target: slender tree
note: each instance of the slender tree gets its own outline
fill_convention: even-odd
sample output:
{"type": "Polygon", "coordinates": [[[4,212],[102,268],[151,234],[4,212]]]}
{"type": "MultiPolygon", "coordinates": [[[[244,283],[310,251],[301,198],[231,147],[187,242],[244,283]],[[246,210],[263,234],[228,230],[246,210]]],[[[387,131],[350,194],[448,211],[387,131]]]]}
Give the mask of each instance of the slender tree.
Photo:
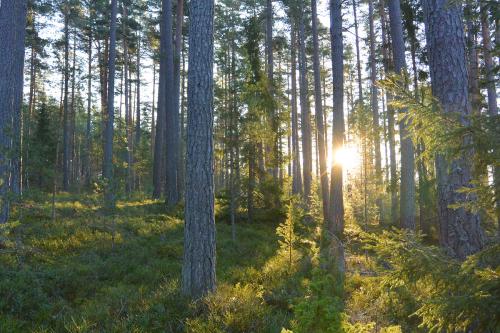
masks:
{"type": "MultiPolygon", "coordinates": [[[[379,119],[378,96],[378,91],[376,83],[377,79],[376,58],[376,49],[375,47],[376,41],[374,25],[374,9],[373,0],[369,0],[368,4],[369,14],[368,12],[369,20],[369,43],[370,57],[369,61],[370,67],[371,95],[370,101],[373,121],[373,131],[375,158],[375,173],[377,188],[377,192],[381,190],[382,182],[381,150],[380,145],[380,128],[379,119]]],[[[382,197],[376,192],[376,203],[379,211],[380,221],[383,222],[383,212],[382,197]]]]}
{"type": "MultiPolygon", "coordinates": [[[[344,84],[343,75],[344,71],[343,58],[342,10],[340,0],[331,0],[330,5],[330,26],[331,40],[333,91],[333,117],[332,140],[332,149],[334,155],[343,149],[345,128],[343,111],[344,103],[343,92],[344,94],[344,84]]],[[[328,228],[329,233],[336,235],[338,237],[342,235],[344,227],[344,211],[343,188],[343,171],[342,164],[338,161],[334,161],[331,171],[330,206],[330,216],[328,228]]]]}
{"type": "Polygon", "coordinates": [[[319,55],[320,49],[319,51],[317,9],[317,0],[311,0],[312,16],[313,53],[314,85],[315,107],[315,115],[318,137],[319,162],[321,189],[323,208],[323,215],[325,222],[329,217],[328,213],[329,203],[329,190],[327,164],[327,154],[325,142],[326,140],[323,119],[324,121],[321,89],[321,79],[319,55]]]}
{"type": "Polygon", "coordinates": [[[297,44],[296,37],[297,34],[296,29],[296,25],[293,18],[291,18],[291,88],[291,105],[292,139],[292,154],[293,166],[292,193],[297,194],[302,194],[302,185],[301,166],[299,146],[298,121],[297,89],[297,81],[296,74],[297,70],[296,55],[296,48],[297,44]]]}
{"type": "MultiPolygon", "coordinates": [[[[401,149],[401,173],[400,196],[400,211],[401,219],[400,223],[402,227],[415,231],[415,180],[414,176],[415,172],[414,151],[414,147],[408,132],[407,127],[406,120],[404,119],[399,122],[401,149]]],[[[405,46],[403,36],[401,9],[399,0],[389,0],[389,9],[391,36],[393,44],[394,70],[398,74],[406,73],[405,46]]],[[[403,114],[406,110],[400,110],[403,114]]]]}
{"type": "Polygon", "coordinates": [[[181,136],[182,131],[181,126],[183,126],[181,117],[182,111],[180,102],[182,97],[181,92],[181,66],[183,42],[184,5],[184,0],[177,0],[176,20],[175,41],[174,73],[175,81],[175,109],[177,113],[176,119],[178,124],[176,126],[178,133],[177,139],[178,141],[178,153],[177,160],[178,164],[177,171],[177,180],[178,194],[179,198],[183,197],[184,187],[184,166],[183,149],[184,145],[182,141],[183,139],[181,136]]]}
{"type": "Polygon", "coordinates": [[[165,70],[160,72],[160,76],[166,76],[164,90],[159,92],[165,94],[165,112],[166,148],[166,167],[165,196],[167,207],[172,207],[178,202],[179,198],[177,180],[178,160],[177,162],[179,148],[178,141],[179,132],[178,128],[179,122],[179,115],[175,100],[178,97],[175,91],[174,62],[173,33],[172,26],[172,4],[171,0],[163,0],[162,17],[162,24],[163,26],[161,39],[165,46],[165,53],[160,56],[165,57],[165,70]]]}
{"type": "Polygon", "coordinates": [[[300,90],[301,119],[302,141],[303,173],[303,177],[304,195],[306,202],[309,202],[311,193],[312,177],[312,141],[310,111],[308,88],[309,88],[307,70],[306,43],[305,18],[305,14],[303,6],[303,1],[299,1],[299,27],[298,31],[299,39],[299,68],[300,90]]]}
{"type": "Polygon", "coordinates": [[[64,89],[63,124],[63,191],[69,191],[70,173],[70,127],[69,120],[70,122],[69,97],[69,77],[70,73],[69,66],[69,26],[70,6],[67,0],[63,4],[64,26],[64,69],[63,67],[64,75],[64,89]]]}
{"type": "Polygon", "coordinates": [[[108,67],[108,75],[107,112],[104,142],[104,150],[103,175],[106,183],[105,188],[105,196],[106,204],[108,209],[114,209],[115,205],[115,199],[113,173],[113,149],[114,127],[114,100],[116,52],[116,41],[117,19],[117,0],[111,0],[111,10],[110,33],[108,67]]]}

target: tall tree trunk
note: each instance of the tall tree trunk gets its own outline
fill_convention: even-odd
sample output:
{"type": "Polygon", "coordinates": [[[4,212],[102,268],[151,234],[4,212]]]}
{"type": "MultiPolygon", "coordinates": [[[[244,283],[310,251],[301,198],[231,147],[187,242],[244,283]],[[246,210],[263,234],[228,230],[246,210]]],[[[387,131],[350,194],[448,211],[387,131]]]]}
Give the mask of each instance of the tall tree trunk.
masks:
{"type": "MultiPolygon", "coordinates": [[[[166,114],[167,100],[166,91],[167,80],[166,76],[167,66],[167,54],[169,50],[167,47],[166,29],[167,11],[163,9],[160,26],[160,62],[159,77],[158,98],[156,124],[156,132],[154,158],[153,171],[153,198],[160,198],[164,181],[165,169],[165,151],[164,149],[166,145],[166,114]]],[[[163,4],[163,8],[167,5],[163,4]]]]}
{"type": "Polygon", "coordinates": [[[291,100],[291,108],[292,114],[291,118],[292,124],[292,148],[293,170],[292,189],[292,193],[297,194],[302,194],[303,192],[302,184],[301,165],[300,152],[299,145],[298,122],[297,88],[297,80],[296,75],[297,69],[296,58],[296,48],[297,44],[296,37],[296,24],[294,23],[294,19],[291,19],[291,100]]]}
{"type": "MultiPolygon", "coordinates": [[[[131,133],[132,121],[131,106],[132,102],[130,97],[130,82],[129,67],[130,63],[129,58],[129,52],[128,43],[127,28],[124,23],[122,23],[123,57],[124,92],[125,118],[125,132],[127,148],[126,153],[126,160],[127,164],[125,185],[125,189],[127,196],[130,196],[132,189],[132,170],[133,166],[132,159],[132,140],[131,133]]],[[[123,13],[124,22],[128,21],[128,11],[126,6],[123,6],[123,13]]]]}
{"type": "Polygon", "coordinates": [[[153,161],[155,161],[154,155],[155,143],[155,136],[156,138],[155,131],[156,127],[155,122],[155,106],[156,98],[155,100],[156,86],[156,63],[153,59],[153,84],[152,101],[151,106],[152,104],[151,119],[151,139],[150,137],[151,143],[151,156],[153,157],[153,161]]]}
{"type": "MultiPolygon", "coordinates": [[[[400,202],[400,212],[401,218],[400,225],[405,229],[415,230],[415,184],[414,147],[408,132],[407,127],[406,120],[399,121],[401,148],[401,167],[400,202]]],[[[393,44],[394,69],[397,74],[401,74],[406,71],[405,48],[403,33],[401,13],[400,0],[389,0],[389,9],[391,33],[393,44]]],[[[400,110],[401,114],[407,112],[407,110],[400,110]]]]}
{"type": "Polygon", "coordinates": [[[185,165],[183,155],[184,146],[182,137],[181,136],[182,129],[181,128],[183,120],[180,117],[182,113],[181,106],[181,67],[183,43],[183,34],[184,12],[184,0],[177,0],[176,22],[175,41],[174,75],[175,77],[175,108],[177,115],[176,119],[178,124],[176,127],[178,131],[177,138],[178,142],[177,171],[177,183],[179,199],[183,197],[184,189],[184,177],[183,177],[185,165]]]}
{"type": "Polygon", "coordinates": [[[374,13],[373,0],[369,0],[368,4],[369,6],[369,32],[370,66],[371,94],[371,101],[370,99],[373,119],[373,132],[375,156],[375,174],[377,187],[376,204],[379,211],[379,218],[382,223],[384,220],[382,198],[380,194],[382,191],[382,174],[381,159],[380,136],[379,114],[378,105],[378,91],[376,83],[377,79],[376,60],[376,52],[375,45],[376,41],[374,25],[374,13]]]}
{"type": "Polygon", "coordinates": [[[76,82],[76,28],[73,31],[73,40],[72,61],[71,72],[72,70],[71,81],[71,86],[70,123],[70,158],[69,163],[70,179],[70,183],[74,185],[76,178],[76,166],[76,147],[75,143],[76,139],[76,110],[75,106],[76,82]]]}
{"type": "MultiPolygon", "coordinates": [[[[479,114],[481,107],[481,95],[479,85],[479,68],[477,50],[477,29],[471,17],[469,17],[466,22],[467,30],[467,39],[468,61],[469,83],[469,89],[472,111],[474,114],[479,114]]],[[[472,15],[471,9],[472,10],[471,6],[466,6],[466,11],[468,12],[468,16],[472,15]]]]}
{"type": "Polygon", "coordinates": [[[326,139],[324,135],[325,133],[323,119],[324,121],[321,88],[321,79],[319,55],[320,50],[319,49],[317,22],[317,0],[311,0],[312,14],[313,55],[314,78],[315,106],[315,116],[317,128],[318,146],[320,177],[323,208],[323,215],[324,221],[327,221],[329,217],[328,213],[329,205],[329,189],[326,150],[325,143],[326,139]]]}
{"type": "MultiPolygon", "coordinates": [[[[488,16],[488,8],[486,5],[482,5],[480,10],[483,45],[483,51],[486,74],[488,105],[488,114],[492,117],[498,117],[497,98],[496,90],[495,65],[492,56],[493,47],[491,42],[490,31],[488,16]]],[[[500,167],[497,165],[493,165],[493,178],[496,201],[496,215],[498,227],[498,233],[500,236],[500,167]]]]}
{"type": "Polygon", "coordinates": [[[63,191],[69,191],[70,173],[69,166],[70,154],[70,127],[69,120],[70,122],[69,107],[69,38],[69,5],[68,1],[65,1],[64,6],[64,74],[64,102],[63,125],[63,191]]]}
{"type": "Polygon", "coordinates": [[[187,149],[185,224],[184,241],[184,258],[182,272],[182,291],[195,299],[215,290],[216,278],[215,268],[216,264],[216,255],[214,204],[213,155],[213,66],[214,54],[213,40],[214,0],[190,0],[190,16],[188,92],[187,149]]]}
{"type": "MultiPolygon", "coordinates": [[[[274,98],[274,65],[273,42],[273,11],[272,0],[266,0],[266,37],[265,41],[267,60],[267,75],[270,95],[274,98]]],[[[279,158],[279,124],[277,111],[274,105],[269,105],[269,115],[271,128],[273,133],[272,148],[268,149],[270,157],[270,164],[269,168],[274,180],[278,182],[279,165],[280,167],[279,158]]]]}
{"type": "MultiPolygon", "coordinates": [[[[395,123],[394,116],[394,109],[389,104],[392,98],[391,94],[386,94],[387,105],[386,110],[387,114],[387,133],[389,145],[390,159],[389,167],[390,173],[390,181],[391,203],[391,224],[396,226],[398,218],[398,205],[397,188],[398,180],[397,175],[396,152],[395,134],[394,127],[395,123]]],[[[390,49],[390,45],[387,32],[387,28],[385,8],[384,0],[379,0],[379,15],[381,18],[382,46],[382,50],[384,70],[387,75],[392,70],[392,66],[390,56],[388,50],[390,49]]]]}
{"type": "MultiPolygon", "coordinates": [[[[468,98],[468,84],[465,49],[465,38],[463,28],[461,7],[457,4],[451,4],[445,0],[424,0],[423,4],[427,43],[429,50],[429,63],[433,95],[440,101],[443,113],[454,112],[460,114],[463,122],[470,113],[470,106],[468,98]]],[[[451,254],[461,259],[481,249],[484,244],[484,233],[480,225],[479,216],[468,211],[463,208],[454,209],[449,206],[470,200],[466,194],[457,192],[457,190],[465,186],[470,186],[471,174],[469,162],[470,153],[465,153],[463,157],[449,161],[442,155],[436,156],[438,207],[440,226],[440,243],[449,250],[451,254]]],[[[469,144],[471,139],[467,138],[464,143],[469,144]]]]}
{"type": "Polygon", "coordinates": [[[109,48],[108,73],[107,88],[108,86],[107,98],[107,112],[105,132],[104,145],[103,174],[106,183],[105,186],[105,197],[106,205],[109,210],[113,210],[115,207],[115,199],[113,173],[113,149],[114,127],[114,103],[115,75],[116,53],[116,41],[117,19],[117,0],[111,0],[111,7],[110,37],[109,48]]]}
{"type": "Polygon", "coordinates": [[[166,95],[165,100],[166,140],[166,171],[165,194],[167,207],[170,208],[177,204],[179,200],[179,196],[177,182],[178,158],[179,142],[178,144],[179,129],[178,131],[179,120],[178,109],[176,109],[176,104],[175,100],[178,95],[175,91],[174,74],[174,57],[172,23],[172,5],[171,0],[163,0],[162,17],[162,23],[163,27],[161,40],[165,39],[165,53],[161,55],[166,56],[165,63],[165,72],[161,72],[160,75],[166,75],[165,86],[165,91],[161,91],[166,95]]]}
{"type": "Polygon", "coordinates": [[[11,160],[13,157],[9,155],[13,146],[16,145],[16,137],[21,134],[15,132],[16,126],[12,123],[21,118],[21,112],[23,85],[23,71],[24,61],[26,20],[27,12],[27,1],[17,0],[3,0],[0,9],[0,223],[4,223],[8,221],[10,211],[9,194],[10,190],[16,191],[10,188],[12,179],[11,160]]]}
{"type": "Polygon", "coordinates": [[[361,63],[360,56],[359,35],[358,28],[357,13],[357,9],[356,0],[352,0],[353,13],[354,17],[355,38],[356,54],[356,58],[358,89],[358,103],[363,104],[362,78],[361,63]]]}
{"type": "Polygon", "coordinates": [[[141,36],[139,32],[137,40],[136,61],[137,78],[136,85],[136,108],[135,131],[135,138],[134,143],[136,152],[140,149],[141,134],[141,36]]]}
{"type": "Polygon", "coordinates": [[[300,1],[299,18],[299,67],[300,89],[301,119],[302,141],[303,172],[304,197],[306,202],[310,202],[312,178],[312,139],[311,130],[310,107],[309,102],[307,68],[305,24],[305,15],[302,1],[300,1]]]}
{"type": "MultiPolygon", "coordinates": [[[[341,0],[332,0],[330,3],[330,22],[331,42],[332,64],[333,105],[332,151],[334,156],[336,151],[343,150],[345,129],[343,108],[344,101],[343,94],[344,90],[343,69],[343,46],[342,25],[341,0]]],[[[328,232],[339,237],[343,234],[344,226],[343,176],[342,164],[338,161],[334,161],[331,171],[330,210],[330,217],[328,226],[328,232]]]]}
{"type": "Polygon", "coordinates": [[[91,137],[91,120],[92,98],[92,44],[93,38],[91,28],[88,37],[88,58],[87,99],[87,116],[86,123],[85,146],[86,144],[84,159],[84,175],[86,187],[90,189],[92,176],[91,163],[91,144],[92,146],[91,137]]]}

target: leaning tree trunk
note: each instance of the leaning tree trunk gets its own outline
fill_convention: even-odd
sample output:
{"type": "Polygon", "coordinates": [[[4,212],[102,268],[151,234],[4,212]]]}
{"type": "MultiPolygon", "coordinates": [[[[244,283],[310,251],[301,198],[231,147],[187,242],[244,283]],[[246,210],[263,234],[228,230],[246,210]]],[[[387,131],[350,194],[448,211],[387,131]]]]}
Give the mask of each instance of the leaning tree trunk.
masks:
{"type": "Polygon", "coordinates": [[[329,217],[328,213],[329,205],[329,190],[328,177],[325,141],[325,136],[323,111],[321,89],[321,80],[319,56],[319,48],[317,24],[317,0],[311,0],[312,14],[313,55],[314,79],[315,112],[315,116],[317,128],[319,162],[322,202],[323,204],[323,216],[325,222],[329,217]]]}
{"type": "MultiPolygon", "coordinates": [[[[462,14],[460,5],[452,4],[445,0],[424,0],[423,4],[427,43],[429,50],[429,63],[433,95],[440,101],[443,113],[458,113],[464,125],[467,125],[466,118],[470,113],[470,105],[468,97],[468,84],[465,48],[465,38],[463,28],[462,14]]],[[[471,167],[469,163],[471,152],[466,152],[462,157],[449,161],[442,154],[436,157],[438,208],[440,227],[440,243],[449,250],[450,254],[462,259],[482,248],[484,244],[484,233],[480,225],[479,216],[462,208],[454,209],[449,206],[467,202],[471,199],[467,194],[456,192],[461,188],[470,186],[471,174],[471,167]]],[[[463,145],[470,144],[470,138],[466,138],[463,145]]]]}
{"type": "Polygon", "coordinates": [[[111,210],[115,208],[115,200],[113,178],[113,165],[112,161],[113,155],[114,119],[114,100],[115,78],[116,48],[117,12],[117,0],[112,0],[111,5],[110,41],[108,64],[108,69],[107,116],[105,129],[104,148],[103,171],[103,175],[106,183],[105,186],[105,199],[107,208],[111,210]]]}
{"type": "MultiPolygon", "coordinates": [[[[400,196],[400,206],[401,226],[411,230],[415,230],[415,177],[414,148],[407,129],[406,119],[399,122],[401,146],[401,173],[400,196]]],[[[400,0],[389,0],[389,10],[391,34],[393,43],[394,69],[397,74],[401,74],[406,71],[405,48],[403,33],[401,13],[400,0]]],[[[408,110],[401,110],[402,114],[408,110]]]]}
{"type": "Polygon", "coordinates": [[[3,0],[0,9],[0,223],[6,223],[9,217],[9,194],[11,183],[11,157],[13,141],[21,133],[14,133],[15,126],[12,122],[21,117],[22,92],[23,88],[24,44],[27,9],[27,1],[15,0],[3,0]]]}
{"type": "Polygon", "coordinates": [[[197,298],[215,290],[216,277],[215,273],[216,257],[214,203],[213,152],[213,79],[214,39],[213,32],[214,0],[190,0],[189,51],[187,140],[185,217],[184,248],[184,258],[182,272],[182,289],[184,294],[197,298]]]}

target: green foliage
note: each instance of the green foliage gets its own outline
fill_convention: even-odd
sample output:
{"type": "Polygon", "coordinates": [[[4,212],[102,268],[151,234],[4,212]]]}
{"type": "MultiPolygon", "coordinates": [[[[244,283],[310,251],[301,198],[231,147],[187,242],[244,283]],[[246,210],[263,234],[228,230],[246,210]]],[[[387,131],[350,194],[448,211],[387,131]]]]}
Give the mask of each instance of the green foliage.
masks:
{"type": "Polygon", "coordinates": [[[269,314],[269,309],[265,304],[263,296],[264,292],[262,286],[249,284],[243,285],[238,283],[234,287],[225,285],[219,287],[217,292],[205,298],[202,303],[198,305],[201,311],[206,312],[206,316],[200,316],[194,319],[188,319],[187,324],[187,332],[260,332],[264,331],[266,324],[266,318],[269,314]]]}
{"type": "Polygon", "coordinates": [[[294,308],[295,318],[293,324],[293,330],[298,333],[303,332],[343,332],[343,312],[342,287],[343,283],[342,279],[337,278],[321,269],[318,268],[313,271],[311,280],[306,282],[306,295],[294,308]]]}
{"type": "Polygon", "coordinates": [[[52,223],[50,198],[41,193],[26,193],[23,220],[0,226],[0,331],[4,332],[184,332],[190,328],[205,328],[210,332],[226,332],[229,327],[234,332],[264,331],[275,332],[287,325],[290,317],[288,308],[299,280],[290,279],[286,261],[276,260],[277,242],[273,226],[267,223],[239,226],[238,233],[239,241],[235,244],[231,239],[231,228],[223,223],[218,223],[218,271],[219,291],[200,303],[192,303],[180,294],[180,278],[183,243],[182,220],[165,215],[163,203],[137,196],[137,201],[118,201],[114,221],[100,215],[100,195],[76,196],[68,194],[58,195],[56,203],[57,221],[52,223]],[[280,303],[271,304],[267,300],[278,296],[287,304],[284,308],[280,303]]]}
{"type": "Polygon", "coordinates": [[[393,107],[400,109],[406,108],[407,112],[400,114],[401,120],[407,124],[410,135],[415,144],[423,143],[425,149],[420,152],[419,158],[424,161],[433,162],[436,154],[443,154],[448,160],[455,159],[465,159],[473,169],[473,180],[470,185],[459,190],[475,200],[465,200],[454,204],[451,208],[463,208],[476,213],[482,212],[493,221],[498,218],[495,207],[500,191],[487,180],[487,167],[499,168],[500,162],[500,135],[498,135],[500,127],[500,116],[493,116],[482,114],[472,114],[464,116],[460,110],[444,113],[439,102],[432,94],[430,85],[421,87],[419,97],[409,90],[409,76],[405,74],[400,76],[393,75],[384,80],[380,81],[380,85],[395,98],[390,102],[393,107]]]}
{"type": "Polygon", "coordinates": [[[286,255],[288,259],[288,264],[289,270],[291,270],[294,258],[294,253],[296,245],[299,240],[299,238],[295,230],[295,226],[303,213],[299,208],[296,199],[292,199],[288,207],[287,217],[285,221],[280,224],[276,229],[276,233],[279,238],[279,244],[282,255],[286,255]]]}
{"type": "Polygon", "coordinates": [[[385,309],[392,312],[386,314],[411,326],[414,319],[419,320],[419,326],[433,332],[448,331],[465,331],[469,329],[480,331],[494,331],[500,329],[499,313],[500,287],[500,246],[495,244],[468,258],[465,262],[461,263],[449,257],[438,247],[422,245],[421,236],[405,231],[384,232],[380,235],[366,234],[367,249],[373,251],[379,261],[379,277],[371,285],[373,302],[389,293],[387,301],[394,303],[385,309]],[[402,317],[396,318],[394,309],[400,309],[402,317]]]}

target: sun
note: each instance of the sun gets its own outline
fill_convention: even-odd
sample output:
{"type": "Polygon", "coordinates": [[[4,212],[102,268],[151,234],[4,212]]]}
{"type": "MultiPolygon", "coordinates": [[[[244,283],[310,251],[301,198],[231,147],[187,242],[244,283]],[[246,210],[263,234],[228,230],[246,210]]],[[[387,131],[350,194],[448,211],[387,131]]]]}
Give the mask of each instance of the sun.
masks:
{"type": "Polygon", "coordinates": [[[347,170],[358,168],[360,164],[360,156],[358,148],[356,145],[348,144],[337,150],[332,154],[330,154],[328,161],[329,169],[335,164],[341,164],[342,167],[347,170]]]}

